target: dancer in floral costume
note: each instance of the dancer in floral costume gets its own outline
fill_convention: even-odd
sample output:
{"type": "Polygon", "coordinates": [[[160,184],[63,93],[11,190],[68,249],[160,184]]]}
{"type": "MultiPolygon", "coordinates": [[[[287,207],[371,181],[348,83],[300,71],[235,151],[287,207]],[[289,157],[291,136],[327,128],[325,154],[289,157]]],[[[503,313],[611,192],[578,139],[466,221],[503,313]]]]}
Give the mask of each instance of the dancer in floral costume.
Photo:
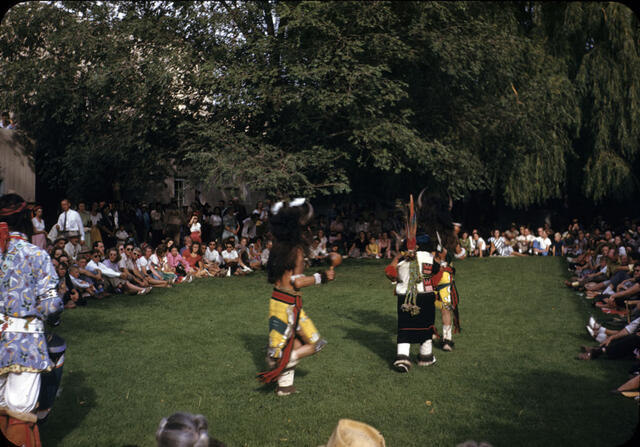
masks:
{"type": "Polygon", "coordinates": [[[45,320],[56,318],[63,309],[63,303],[56,291],[58,277],[47,253],[40,248],[28,242],[32,226],[26,203],[21,197],[15,194],[0,196],[0,429],[4,437],[13,445],[40,445],[36,411],[41,383],[41,374],[50,371],[55,366],[49,357],[44,329],[45,320]]]}

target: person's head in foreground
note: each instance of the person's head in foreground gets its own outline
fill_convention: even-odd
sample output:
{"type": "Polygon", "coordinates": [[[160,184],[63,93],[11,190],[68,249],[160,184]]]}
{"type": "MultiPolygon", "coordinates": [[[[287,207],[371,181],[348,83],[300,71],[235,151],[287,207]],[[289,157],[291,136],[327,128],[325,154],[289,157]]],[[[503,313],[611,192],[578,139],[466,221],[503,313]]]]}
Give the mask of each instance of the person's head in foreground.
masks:
{"type": "Polygon", "coordinates": [[[207,419],[202,415],[178,412],[168,417],[162,419],[156,433],[157,447],[225,447],[225,444],[209,436],[207,419]]]}
{"type": "Polygon", "coordinates": [[[327,443],[324,447],[385,447],[385,441],[383,436],[378,430],[371,426],[362,422],[348,419],[341,419],[338,423],[327,443]]]}

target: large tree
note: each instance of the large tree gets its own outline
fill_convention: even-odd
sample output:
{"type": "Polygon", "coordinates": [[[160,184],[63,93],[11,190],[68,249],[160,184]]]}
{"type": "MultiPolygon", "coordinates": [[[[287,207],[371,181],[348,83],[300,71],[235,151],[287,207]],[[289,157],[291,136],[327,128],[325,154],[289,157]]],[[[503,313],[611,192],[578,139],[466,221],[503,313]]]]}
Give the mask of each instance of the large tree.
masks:
{"type": "Polygon", "coordinates": [[[360,189],[384,194],[395,188],[399,194],[426,184],[460,198],[480,190],[507,206],[526,207],[556,198],[584,197],[596,201],[638,192],[638,93],[640,86],[637,18],[624,5],[607,3],[353,2],[284,2],[275,0],[248,2],[94,2],[28,3],[15,6],[3,21],[0,42],[3,76],[0,99],[18,114],[23,129],[36,141],[38,175],[56,192],[98,195],[109,187],[141,188],[147,180],[160,180],[173,166],[189,172],[192,179],[220,187],[248,187],[272,194],[328,194],[360,189]]]}

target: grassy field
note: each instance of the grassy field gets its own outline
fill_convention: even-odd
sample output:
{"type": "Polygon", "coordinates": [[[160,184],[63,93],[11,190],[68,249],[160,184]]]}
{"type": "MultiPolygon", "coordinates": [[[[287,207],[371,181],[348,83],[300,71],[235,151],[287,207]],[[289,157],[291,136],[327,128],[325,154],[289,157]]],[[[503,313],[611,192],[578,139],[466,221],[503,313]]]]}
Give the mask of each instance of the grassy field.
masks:
{"type": "Polygon", "coordinates": [[[484,440],[495,446],[615,446],[630,437],[638,415],[636,402],[608,393],[626,379],[630,361],[599,360],[588,362],[574,360],[580,345],[590,341],[583,326],[592,308],[561,283],[567,271],[562,259],[546,258],[468,259],[457,264],[462,329],[452,354],[435,349],[437,364],[426,368],[413,367],[409,374],[399,374],[389,367],[395,355],[395,304],[391,286],[382,273],[386,262],[345,260],[332,284],[304,290],[304,307],[329,344],[321,353],[301,362],[296,375],[298,394],[282,398],[255,380],[255,373],[264,369],[268,300],[271,289],[263,272],[248,277],[202,280],[143,296],[122,296],[90,302],[88,307],[66,312],[58,332],[68,343],[62,391],[49,420],[42,428],[44,446],[154,446],[154,433],[161,418],[179,410],[206,415],[212,435],[231,446],[319,446],[327,441],[339,418],[351,418],[369,423],[381,431],[389,446],[452,446],[469,439],[484,440]]]}

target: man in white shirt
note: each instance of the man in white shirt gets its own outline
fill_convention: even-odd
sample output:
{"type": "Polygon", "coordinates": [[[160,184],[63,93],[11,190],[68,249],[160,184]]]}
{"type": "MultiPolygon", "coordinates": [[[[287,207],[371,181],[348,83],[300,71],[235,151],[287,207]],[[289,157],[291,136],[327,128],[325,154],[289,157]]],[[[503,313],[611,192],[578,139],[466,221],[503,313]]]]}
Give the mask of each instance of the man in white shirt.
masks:
{"type": "Polygon", "coordinates": [[[533,246],[533,251],[534,255],[547,256],[549,249],[551,245],[551,242],[547,235],[542,227],[539,227],[537,231],[538,231],[538,237],[534,239],[533,246]]]}
{"type": "Polygon", "coordinates": [[[328,255],[326,251],[321,248],[319,238],[315,237],[309,250],[309,256],[310,262],[312,266],[320,265],[322,262],[328,255]]]}
{"type": "Polygon", "coordinates": [[[252,242],[256,237],[256,225],[259,215],[254,212],[248,217],[244,219],[242,223],[243,227],[241,232],[241,236],[246,238],[252,242]]]}
{"type": "Polygon", "coordinates": [[[221,253],[222,257],[229,268],[227,275],[233,274],[238,275],[243,274],[240,272],[246,272],[251,270],[243,264],[238,253],[234,248],[231,242],[227,241],[225,245],[226,249],[221,253]],[[240,269],[237,268],[240,267],[240,269]]]}
{"type": "Polygon", "coordinates": [[[220,254],[217,250],[215,241],[210,241],[204,253],[203,258],[206,264],[210,264],[215,263],[219,266],[223,264],[224,262],[220,254]]]}
{"type": "Polygon", "coordinates": [[[59,217],[56,226],[57,231],[63,236],[68,237],[70,232],[77,232],[80,236],[80,243],[84,246],[84,225],[80,215],[77,211],[70,209],[70,201],[67,199],[63,199],[61,203],[62,212],[59,217]]]}
{"type": "Polygon", "coordinates": [[[94,273],[100,271],[105,282],[105,283],[109,285],[111,290],[119,293],[118,291],[124,292],[137,293],[141,294],[146,293],[145,289],[135,286],[125,279],[126,274],[113,270],[101,262],[102,257],[100,251],[94,249],[91,254],[91,260],[86,264],[86,269],[94,273]]]}
{"type": "Polygon", "coordinates": [[[483,238],[480,237],[478,232],[475,228],[472,233],[471,246],[471,256],[483,257],[486,249],[486,244],[483,238]]]}

